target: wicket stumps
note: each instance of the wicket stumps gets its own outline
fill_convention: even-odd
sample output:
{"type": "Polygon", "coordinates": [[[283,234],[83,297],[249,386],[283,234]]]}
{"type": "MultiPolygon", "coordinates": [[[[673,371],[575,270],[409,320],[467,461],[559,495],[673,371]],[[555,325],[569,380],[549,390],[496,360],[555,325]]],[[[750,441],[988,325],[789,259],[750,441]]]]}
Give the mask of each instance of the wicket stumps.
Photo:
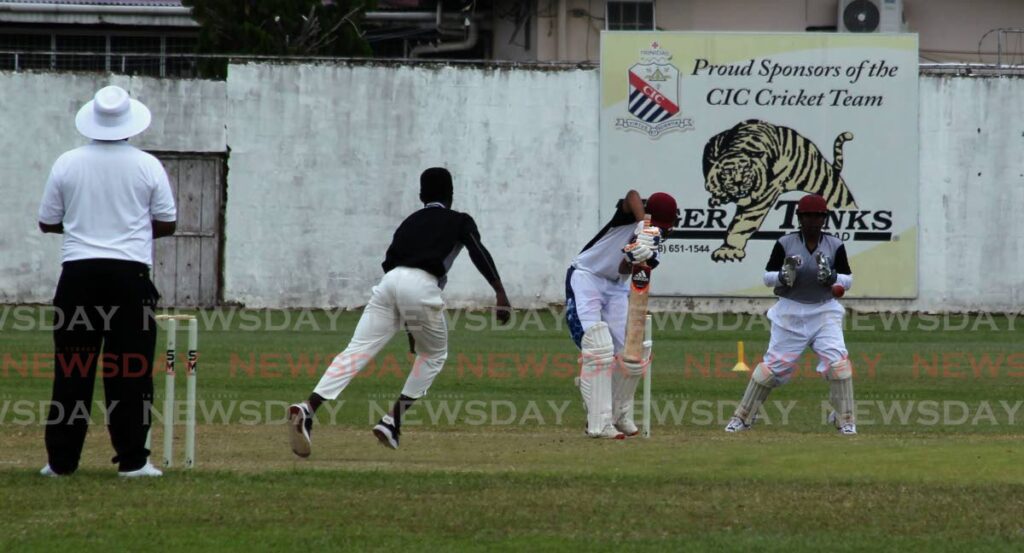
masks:
{"type": "MultiPolygon", "coordinates": [[[[186,322],[188,335],[186,382],[185,456],[184,465],[186,469],[194,468],[196,462],[195,447],[196,412],[196,375],[198,355],[198,323],[196,317],[189,315],[157,315],[156,320],[165,322],[166,332],[165,381],[165,393],[163,415],[163,467],[173,467],[173,446],[174,424],[176,412],[175,395],[175,386],[177,347],[177,334],[179,321],[186,322]]],[[[150,437],[147,437],[147,450],[150,445],[150,437]]]]}
{"type": "MultiPolygon", "coordinates": [[[[642,431],[643,438],[649,438],[651,434],[651,376],[653,361],[649,361],[643,376],[642,405],[643,416],[642,431]]],[[[652,318],[649,314],[645,316],[644,350],[653,352],[652,325],[652,318]]]]}

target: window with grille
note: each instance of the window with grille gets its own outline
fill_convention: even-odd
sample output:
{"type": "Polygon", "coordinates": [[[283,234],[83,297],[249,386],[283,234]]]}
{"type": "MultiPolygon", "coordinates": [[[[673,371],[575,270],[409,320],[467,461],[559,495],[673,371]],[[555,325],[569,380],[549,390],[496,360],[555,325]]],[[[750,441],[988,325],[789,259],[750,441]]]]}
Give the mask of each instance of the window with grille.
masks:
{"type": "Polygon", "coordinates": [[[0,69],[7,70],[49,69],[51,65],[51,55],[44,53],[29,53],[33,52],[50,52],[53,48],[52,35],[14,34],[0,34],[0,50],[6,52],[0,56],[0,69]]]}
{"type": "Polygon", "coordinates": [[[606,26],[608,30],[655,30],[654,1],[608,1],[606,5],[606,26]]]}
{"type": "Polygon", "coordinates": [[[102,35],[83,36],[58,34],[54,36],[55,41],[54,68],[60,70],[95,71],[106,71],[106,62],[103,55],[107,50],[107,37],[102,35]]]}
{"type": "Polygon", "coordinates": [[[195,51],[196,35],[107,33],[103,31],[86,30],[61,32],[0,29],[0,70],[99,71],[141,75],[190,77],[196,75],[196,59],[190,54],[195,51]]]}
{"type": "Polygon", "coordinates": [[[161,38],[157,36],[113,36],[111,43],[111,49],[113,66],[112,70],[120,73],[146,75],[159,75],[162,59],[160,55],[161,51],[161,38]],[[149,53],[156,54],[152,56],[143,55],[149,53]]]}

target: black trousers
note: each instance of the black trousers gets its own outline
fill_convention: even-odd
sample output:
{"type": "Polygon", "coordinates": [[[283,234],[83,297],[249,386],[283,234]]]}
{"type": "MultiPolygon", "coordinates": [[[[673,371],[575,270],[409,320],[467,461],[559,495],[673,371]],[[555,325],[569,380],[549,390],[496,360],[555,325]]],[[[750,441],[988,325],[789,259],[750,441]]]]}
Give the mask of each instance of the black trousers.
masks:
{"type": "Polygon", "coordinates": [[[153,399],[153,363],[157,327],[153,317],[158,295],[145,264],[120,260],[91,259],[64,263],[54,299],[54,328],[53,335],[55,354],[53,391],[45,434],[45,442],[50,466],[57,474],[68,474],[77,470],[90,420],[95,376],[98,369],[103,377],[106,421],[120,471],[140,469],[150,455],[145,443],[150,424],[150,411],[153,399]]]}

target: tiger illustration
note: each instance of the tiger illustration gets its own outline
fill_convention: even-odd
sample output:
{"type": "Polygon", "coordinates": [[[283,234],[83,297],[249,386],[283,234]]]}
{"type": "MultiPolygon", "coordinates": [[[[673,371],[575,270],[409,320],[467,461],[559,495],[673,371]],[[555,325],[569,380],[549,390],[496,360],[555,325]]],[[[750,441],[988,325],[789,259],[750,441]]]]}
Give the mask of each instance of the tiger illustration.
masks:
{"type": "Polygon", "coordinates": [[[836,209],[854,209],[858,206],[840,174],[843,166],[842,145],[853,138],[853,133],[843,132],[835,139],[832,165],[828,163],[815,144],[792,129],[758,120],[746,120],[711,138],[705,146],[703,154],[703,170],[706,190],[710,193],[709,206],[714,207],[729,203],[736,203],[736,212],[728,228],[725,243],[711,254],[712,259],[718,262],[743,260],[747,241],[760,227],[769,211],[784,192],[797,191],[821,194],[830,207],[836,209]]]}

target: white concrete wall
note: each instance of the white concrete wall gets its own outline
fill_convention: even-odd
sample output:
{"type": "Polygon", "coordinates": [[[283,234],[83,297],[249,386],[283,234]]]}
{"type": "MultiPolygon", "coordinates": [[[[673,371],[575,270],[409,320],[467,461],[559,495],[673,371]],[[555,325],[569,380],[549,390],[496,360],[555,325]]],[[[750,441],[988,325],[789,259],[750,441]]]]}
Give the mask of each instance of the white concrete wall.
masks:
{"type": "MultiPolygon", "coordinates": [[[[473,214],[512,299],[519,305],[557,301],[564,297],[563,277],[567,263],[594,230],[597,220],[598,83],[596,70],[559,71],[457,68],[428,65],[409,67],[256,64],[232,66],[228,78],[230,155],[225,260],[225,298],[256,306],[357,306],[366,303],[371,286],[382,276],[380,264],[395,227],[418,207],[418,176],[427,166],[444,165],[453,173],[456,209],[473,214]]],[[[452,305],[493,304],[493,292],[463,254],[450,274],[446,296],[452,305]]]]}
{"type": "MultiPolygon", "coordinates": [[[[59,271],[59,238],[36,230],[37,205],[51,162],[63,151],[84,142],[74,130],[73,114],[95,89],[112,81],[125,86],[154,109],[154,126],[136,140],[141,147],[164,150],[223,151],[230,146],[224,276],[226,301],[265,307],[352,307],[364,304],[395,226],[417,206],[418,173],[430,165],[448,165],[456,179],[456,208],[473,213],[501,271],[514,305],[523,306],[562,302],[565,265],[609,213],[608,206],[597,206],[597,72],[422,66],[252,64],[232,66],[228,83],[35,74],[0,73],[3,130],[0,142],[0,302],[47,302],[59,271]]],[[[917,300],[847,302],[863,309],[1020,311],[1024,295],[1024,216],[1024,164],[1019,153],[1024,145],[1024,79],[923,76],[920,81],[921,183],[920,296],[917,300]]],[[[454,267],[446,295],[452,305],[488,304],[491,291],[464,254],[454,267]]],[[[770,301],[684,299],[655,302],[661,307],[703,311],[763,309],[770,301]]],[[[704,200],[681,198],[683,205],[704,200]]]]}
{"type": "Polygon", "coordinates": [[[201,152],[224,152],[226,147],[225,116],[225,83],[199,80],[177,80],[82,74],[13,73],[0,71],[0,220],[0,303],[50,302],[60,270],[60,236],[42,235],[37,228],[38,207],[51,165],[61,153],[89,142],[75,130],[74,117],[80,107],[91,99],[96,90],[110,84],[122,86],[135,98],[145,102],[154,115],[151,127],[131,142],[144,149],[201,152]]]}
{"type": "Polygon", "coordinates": [[[925,309],[971,310],[1001,309],[1017,311],[1024,307],[1024,123],[1024,78],[973,78],[927,77],[920,80],[921,206],[920,291],[917,305],[925,309]]]}

